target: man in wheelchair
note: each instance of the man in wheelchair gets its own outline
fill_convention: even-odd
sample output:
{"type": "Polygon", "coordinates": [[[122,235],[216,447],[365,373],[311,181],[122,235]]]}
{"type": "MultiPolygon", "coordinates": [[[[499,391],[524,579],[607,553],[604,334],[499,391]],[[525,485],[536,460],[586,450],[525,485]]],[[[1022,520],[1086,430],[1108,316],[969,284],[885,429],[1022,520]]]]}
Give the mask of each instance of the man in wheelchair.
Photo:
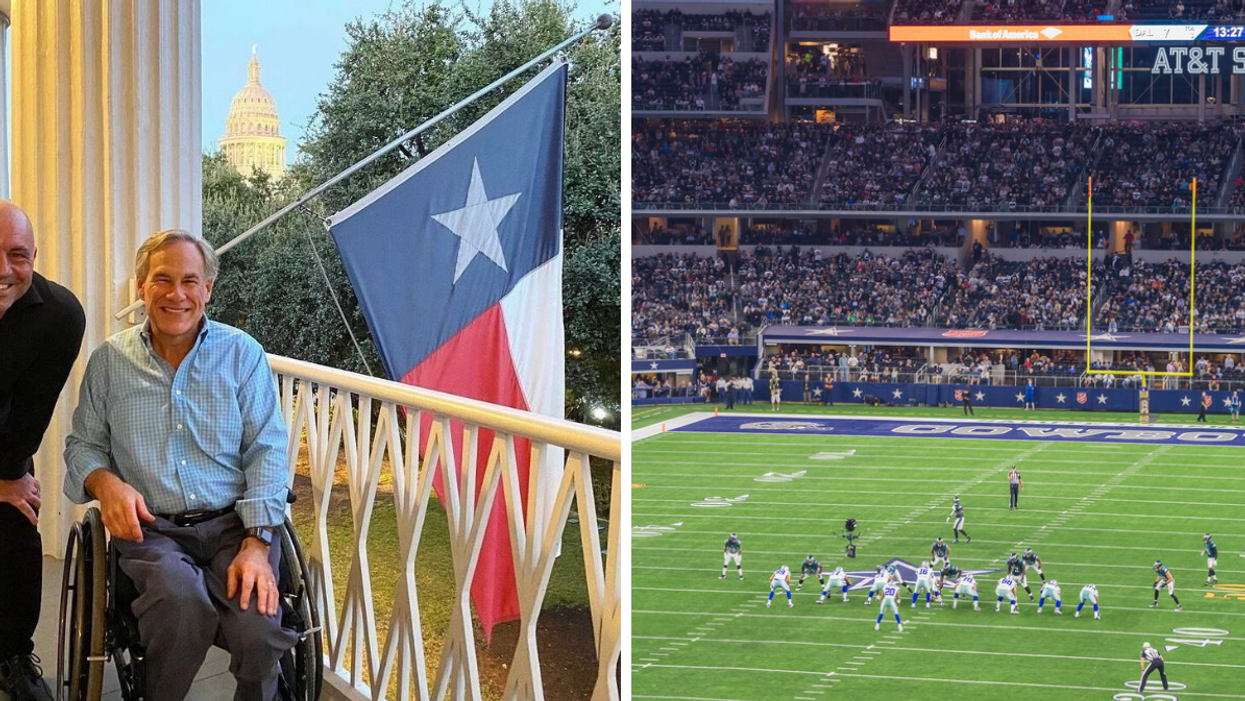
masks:
{"type": "Polygon", "coordinates": [[[137,251],[136,276],[149,321],[108,338],[90,357],[66,446],[65,494],[77,503],[99,500],[104,525],[113,538],[120,570],[134,583],[137,595],[132,607],[145,653],[147,698],[157,701],[184,699],[210,647],[218,641],[231,653],[230,670],[237,681],[236,701],[275,700],[280,657],[296,644],[299,634],[281,625],[277,579],[289,473],[286,430],[280,416],[271,370],[260,344],[241,331],[204,317],[217,271],[216,255],[205,241],[181,230],[153,234],[137,251]]]}

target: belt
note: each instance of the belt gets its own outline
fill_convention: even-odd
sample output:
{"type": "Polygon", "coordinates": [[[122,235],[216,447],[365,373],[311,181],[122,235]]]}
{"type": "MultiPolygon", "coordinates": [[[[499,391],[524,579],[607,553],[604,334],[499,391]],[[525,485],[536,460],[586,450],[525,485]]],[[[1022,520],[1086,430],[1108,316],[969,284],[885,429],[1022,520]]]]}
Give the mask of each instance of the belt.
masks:
{"type": "Polygon", "coordinates": [[[188,511],[178,514],[163,515],[162,513],[156,515],[167,520],[180,527],[186,527],[209,521],[236,511],[232,504],[231,506],[216,510],[196,510],[188,511]]]}

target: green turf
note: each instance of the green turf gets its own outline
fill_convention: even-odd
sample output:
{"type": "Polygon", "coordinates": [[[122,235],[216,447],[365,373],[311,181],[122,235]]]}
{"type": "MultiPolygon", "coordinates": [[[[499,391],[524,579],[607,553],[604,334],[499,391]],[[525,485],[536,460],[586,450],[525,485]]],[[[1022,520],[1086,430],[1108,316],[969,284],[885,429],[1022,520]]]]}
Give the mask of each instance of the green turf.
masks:
{"type": "MultiPolygon", "coordinates": [[[[796,403],[784,403],[782,413],[797,415],[819,414],[951,418],[964,418],[962,407],[870,407],[859,404],[838,404],[831,406],[796,403]]],[[[1025,411],[1018,409],[974,407],[974,418],[999,420],[1079,422],[1124,422],[1135,423],[1138,419],[1137,413],[1055,410],[1025,411]]],[[[694,412],[712,411],[716,408],[722,413],[757,413],[771,411],[768,403],[757,402],[750,406],[739,406],[733,411],[725,411],[720,404],[651,405],[634,407],[632,411],[632,428],[639,428],[669,420],[694,412]]],[[[1153,423],[1193,424],[1196,420],[1197,413],[1165,413],[1150,417],[1153,423]]],[[[1227,413],[1210,413],[1207,423],[1229,425],[1227,413]]],[[[1245,423],[1235,425],[1245,429],[1245,423]]]]}
{"type": "MultiPolygon", "coordinates": [[[[632,444],[632,527],[669,526],[659,537],[632,537],[632,698],[738,700],[861,698],[871,692],[897,699],[995,699],[1019,691],[1032,698],[1103,699],[1131,691],[1124,682],[1138,680],[1140,645],[1179,645],[1165,655],[1169,680],[1188,685],[1173,698],[1245,698],[1245,537],[1245,478],[1239,449],[1198,446],[1121,445],[1020,441],[718,434],[667,432],[632,444]],[[912,610],[906,590],[899,593],[904,632],[898,633],[892,616],[874,631],[879,606],[863,607],[863,591],[816,606],[819,586],[810,579],[789,609],[781,592],[767,610],[768,576],[783,563],[797,571],[803,556],[814,553],[828,569],[866,570],[895,556],[919,564],[937,535],[949,541],[953,562],[971,569],[1001,568],[1007,554],[1031,546],[1043,560],[1046,577],[1061,581],[1064,613],[1057,617],[1049,601],[1040,616],[1021,590],[1020,614],[995,613],[993,589],[1001,574],[979,576],[982,611],[949,605],[912,610]],[[734,530],[743,540],[744,581],[731,572],[721,580],[722,540],[734,530]],[[1152,610],[1155,558],[1171,566],[1183,611],[1177,612],[1165,591],[1152,610]],[[1219,583],[1239,588],[1206,589],[1202,533],[1213,532],[1219,548],[1219,583]],[[971,544],[954,544],[945,518],[956,493],[962,497],[971,544]],[[850,515],[867,531],[855,560],[846,559],[837,531],[850,515]],[[1091,581],[1099,587],[1103,618],[1073,617],[1081,587],[1091,581]],[[1026,481],[1019,512],[1007,510],[1006,469],[1018,461],[1026,481]],[[748,494],[748,500],[722,508],[694,507],[690,504],[712,496],[733,498],[748,494]],[[815,452],[853,448],[857,453],[839,461],[809,460],[815,452]],[[1225,629],[1227,636],[1176,634],[1180,627],[1225,629]],[[768,472],[789,474],[807,472],[789,482],[755,482],[768,472]]],[[[1155,674],[1145,691],[1163,693],[1155,674]]]]}

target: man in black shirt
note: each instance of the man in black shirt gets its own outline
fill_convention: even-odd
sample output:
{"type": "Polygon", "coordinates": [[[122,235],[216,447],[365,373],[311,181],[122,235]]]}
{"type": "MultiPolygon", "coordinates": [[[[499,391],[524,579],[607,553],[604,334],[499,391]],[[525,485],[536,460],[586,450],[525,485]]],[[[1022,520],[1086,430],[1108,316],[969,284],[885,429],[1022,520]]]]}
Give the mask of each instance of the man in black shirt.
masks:
{"type": "Polygon", "coordinates": [[[83,309],[71,292],[32,271],[36,252],[31,224],[24,212],[9,202],[0,201],[0,687],[12,700],[51,699],[33,655],[33,637],[40,613],[42,550],[37,524],[41,488],[34,476],[33,456],[40,444],[68,375],[79,353],[85,325],[83,309]]]}

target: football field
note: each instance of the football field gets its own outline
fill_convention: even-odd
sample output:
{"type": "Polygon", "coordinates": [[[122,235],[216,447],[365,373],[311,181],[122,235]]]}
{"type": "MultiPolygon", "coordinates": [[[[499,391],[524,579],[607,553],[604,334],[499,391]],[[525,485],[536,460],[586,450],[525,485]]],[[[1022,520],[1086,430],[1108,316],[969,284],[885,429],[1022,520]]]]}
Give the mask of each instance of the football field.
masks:
{"type": "MultiPolygon", "coordinates": [[[[1164,427],[1169,439],[1011,424],[1006,431],[987,422],[957,422],[958,431],[932,430],[930,435],[870,435],[852,422],[758,413],[752,417],[693,415],[649,428],[632,446],[631,698],[744,701],[815,700],[882,695],[898,699],[995,699],[1016,691],[1034,699],[1151,699],[1245,698],[1245,454],[1238,429],[1164,427]],[[875,632],[880,601],[863,606],[875,565],[894,562],[909,580],[939,535],[949,544],[951,563],[977,575],[981,612],[963,602],[953,611],[950,588],[927,611],[923,596],[915,610],[907,589],[898,590],[903,632],[889,613],[875,632]],[[995,589],[1008,555],[1030,546],[1042,560],[1045,578],[1058,580],[1062,591],[1062,616],[1048,600],[1041,614],[1021,588],[1018,615],[995,611],[995,589]],[[848,604],[837,591],[819,606],[820,585],[811,577],[795,592],[802,560],[811,553],[828,573],[838,565],[854,576],[848,604]],[[1165,693],[1157,674],[1150,676],[1144,696],[1137,693],[1142,642],[1162,650],[1171,689],[1165,693]],[[793,608],[780,590],[768,609],[769,576],[783,564],[792,569],[793,608]],[[1164,589],[1153,609],[1156,558],[1170,568],[1182,611],[1164,589]],[[722,580],[723,542],[734,531],[742,543],[743,580],[732,563],[722,580]],[[948,518],[954,495],[963,501],[969,543],[955,543],[948,518]],[[1219,549],[1218,586],[1209,587],[1202,535],[1211,533],[1219,549]],[[1098,585],[1102,618],[1095,621],[1090,605],[1074,618],[1082,585],[1098,585]],[[1024,480],[1018,510],[1008,510],[1007,472],[1016,462],[1024,480]],[[840,533],[849,517],[857,520],[857,558],[847,559],[840,533]]],[[[1030,572],[1029,585],[1036,599],[1042,580],[1030,572]]]]}

